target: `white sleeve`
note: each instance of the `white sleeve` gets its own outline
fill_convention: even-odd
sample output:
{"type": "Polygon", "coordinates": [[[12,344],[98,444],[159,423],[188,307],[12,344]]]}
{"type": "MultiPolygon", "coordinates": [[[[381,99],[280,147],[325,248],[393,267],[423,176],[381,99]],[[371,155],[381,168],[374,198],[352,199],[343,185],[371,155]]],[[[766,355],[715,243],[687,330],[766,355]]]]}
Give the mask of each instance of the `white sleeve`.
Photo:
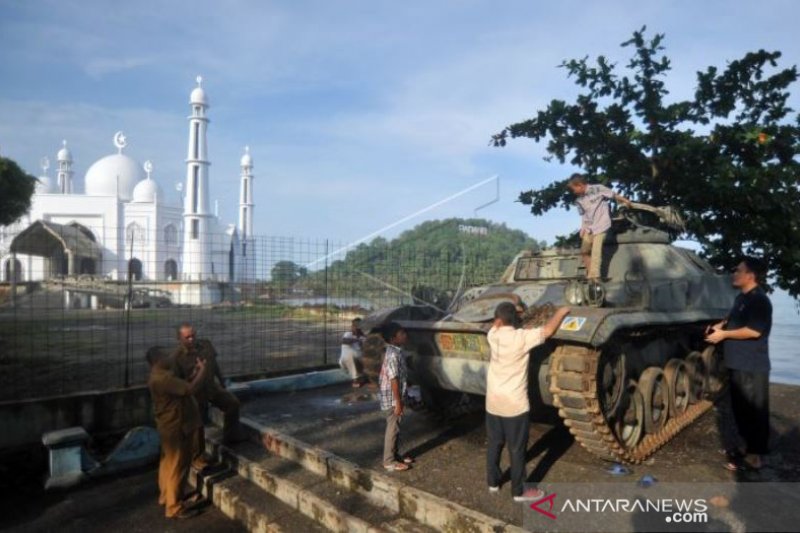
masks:
{"type": "Polygon", "coordinates": [[[543,328],[539,327],[529,329],[522,329],[523,335],[524,345],[524,349],[526,352],[539,345],[543,344],[545,340],[543,334],[543,328]]]}

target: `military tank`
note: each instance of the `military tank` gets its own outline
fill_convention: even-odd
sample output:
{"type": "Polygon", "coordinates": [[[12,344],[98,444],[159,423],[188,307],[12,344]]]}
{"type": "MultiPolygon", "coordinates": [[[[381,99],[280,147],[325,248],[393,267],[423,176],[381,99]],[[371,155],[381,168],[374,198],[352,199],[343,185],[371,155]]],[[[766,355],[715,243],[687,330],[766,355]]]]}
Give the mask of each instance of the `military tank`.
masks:
{"type": "Polygon", "coordinates": [[[578,443],[600,459],[639,464],[710,408],[723,386],[722,362],[715,348],[704,343],[705,328],[726,316],[736,294],[727,275],[721,274],[693,251],[673,245],[674,238],[681,230],[682,222],[674,210],[635,204],[616,215],[604,244],[601,281],[589,282],[578,249],[554,248],[519,253],[497,283],[470,288],[458,296],[447,311],[427,305],[409,305],[381,311],[367,318],[372,325],[391,320],[401,323],[409,333],[408,353],[409,381],[419,385],[427,402],[454,395],[485,395],[490,350],[486,337],[497,305],[505,300],[523,306],[522,321],[528,325],[542,324],[558,306],[569,305],[573,309],[550,340],[531,351],[528,386],[532,412],[552,405],[578,443]]]}

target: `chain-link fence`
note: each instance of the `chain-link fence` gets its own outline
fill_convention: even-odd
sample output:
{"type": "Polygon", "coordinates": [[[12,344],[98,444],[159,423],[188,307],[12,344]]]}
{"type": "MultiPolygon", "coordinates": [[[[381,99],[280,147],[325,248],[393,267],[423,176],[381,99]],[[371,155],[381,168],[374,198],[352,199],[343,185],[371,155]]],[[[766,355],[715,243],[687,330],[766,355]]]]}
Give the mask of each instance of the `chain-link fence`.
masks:
{"type": "Polygon", "coordinates": [[[101,231],[76,224],[43,224],[0,236],[0,400],[42,397],[91,390],[104,390],[146,383],[147,369],[143,354],[151,345],[174,346],[176,325],[192,322],[201,338],[210,338],[218,350],[226,377],[249,376],[337,364],[340,347],[339,339],[352,318],[417,299],[445,309],[458,289],[498,280],[511,256],[499,257],[475,235],[467,235],[469,247],[458,241],[421,249],[408,242],[396,246],[380,238],[351,248],[338,241],[259,236],[240,240],[233,231],[210,234],[190,255],[169,230],[155,236],[133,228],[101,231]]]}

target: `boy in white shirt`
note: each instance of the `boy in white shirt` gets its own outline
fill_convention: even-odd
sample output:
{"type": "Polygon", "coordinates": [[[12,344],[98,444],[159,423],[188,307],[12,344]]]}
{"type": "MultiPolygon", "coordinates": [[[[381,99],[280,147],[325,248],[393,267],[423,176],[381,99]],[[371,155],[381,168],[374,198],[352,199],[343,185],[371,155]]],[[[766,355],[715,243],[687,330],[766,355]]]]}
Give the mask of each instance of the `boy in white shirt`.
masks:
{"type": "Polygon", "coordinates": [[[525,455],[527,450],[529,427],[528,366],[530,350],[543,343],[554,334],[565,316],[571,311],[568,307],[560,307],[543,327],[517,329],[518,317],[516,306],[510,302],[503,302],[496,307],[494,324],[486,336],[492,353],[487,374],[486,411],[486,427],[488,440],[487,457],[487,479],[490,493],[498,492],[501,478],[500,458],[504,445],[508,445],[511,464],[512,495],[515,501],[526,501],[540,498],[545,494],[537,489],[529,489],[523,493],[523,484],[525,480],[525,455]]]}
{"type": "Polygon", "coordinates": [[[361,318],[355,318],[351,324],[351,330],[344,333],[341,343],[341,350],[339,362],[341,368],[345,370],[349,375],[352,381],[352,386],[356,388],[361,387],[361,377],[358,371],[356,360],[361,358],[362,352],[362,342],[366,337],[360,328],[361,318]]]}

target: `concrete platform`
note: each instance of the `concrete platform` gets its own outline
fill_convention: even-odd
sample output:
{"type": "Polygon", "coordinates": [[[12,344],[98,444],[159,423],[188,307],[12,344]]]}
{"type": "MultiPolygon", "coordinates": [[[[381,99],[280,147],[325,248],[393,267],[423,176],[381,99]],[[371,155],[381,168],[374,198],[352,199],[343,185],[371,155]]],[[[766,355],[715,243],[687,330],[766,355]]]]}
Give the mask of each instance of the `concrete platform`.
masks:
{"type": "MultiPolygon", "coordinates": [[[[733,474],[722,468],[723,456],[719,454],[720,434],[714,412],[708,413],[678,436],[645,464],[631,468],[631,475],[621,478],[612,477],[605,470],[611,465],[593,457],[575,443],[567,430],[555,419],[534,422],[531,427],[528,461],[529,481],[593,481],[635,483],[642,475],[649,474],[662,481],[681,481],[688,482],[741,480],[800,481],[800,413],[795,409],[800,396],[800,388],[773,384],[771,389],[773,466],[755,474],[733,474]]],[[[389,474],[398,482],[427,492],[511,524],[522,524],[522,506],[511,501],[509,483],[504,483],[500,494],[488,495],[485,478],[485,436],[483,414],[466,416],[454,422],[444,423],[425,413],[409,412],[402,422],[403,449],[417,457],[417,463],[411,471],[389,474]]],[[[383,472],[380,466],[384,425],[376,401],[369,399],[358,400],[358,394],[347,385],[258,398],[246,403],[243,410],[244,416],[360,465],[383,472]]]]}

